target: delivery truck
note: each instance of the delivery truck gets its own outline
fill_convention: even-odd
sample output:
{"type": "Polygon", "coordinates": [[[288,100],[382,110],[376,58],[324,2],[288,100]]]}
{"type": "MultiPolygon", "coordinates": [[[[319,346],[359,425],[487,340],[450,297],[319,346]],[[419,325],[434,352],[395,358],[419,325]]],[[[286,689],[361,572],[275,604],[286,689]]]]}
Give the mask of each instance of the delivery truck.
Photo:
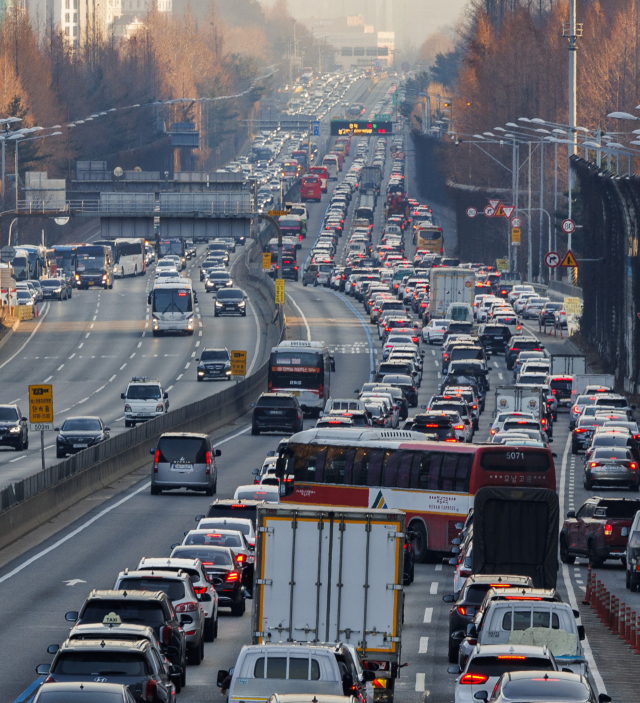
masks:
{"type": "Polygon", "coordinates": [[[452,303],[462,303],[473,304],[474,290],[474,272],[468,269],[445,267],[447,268],[432,268],[430,276],[429,301],[429,309],[430,319],[443,318],[452,303]]]}
{"type": "Polygon", "coordinates": [[[587,368],[586,357],[582,355],[562,355],[550,354],[551,364],[550,375],[583,375],[587,374],[587,368]]]}
{"type": "Polygon", "coordinates": [[[541,420],[545,413],[544,408],[544,399],[542,389],[530,387],[506,386],[497,386],[495,393],[495,409],[493,416],[503,412],[516,413],[523,412],[533,414],[535,418],[541,420]]]}
{"type": "Polygon", "coordinates": [[[403,511],[276,504],[257,507],[257,517],[254,595],[252,615],[252,645],[292,643],[315,645],[340,644],[355,647],[365,670],[374,671],[388,701],[392,701],[394,684],[399,672],[402,627],[405,515],[403,511]]]}
{"type": "Polygon", "coordinates": [[[588,386],[598,386],[613,390],[615,386],[615,376],[612,374],[574,374],[573,376],[571,393],[572,403],[576,400],[578,396],[584,393],[584,389],[588,386]]]}

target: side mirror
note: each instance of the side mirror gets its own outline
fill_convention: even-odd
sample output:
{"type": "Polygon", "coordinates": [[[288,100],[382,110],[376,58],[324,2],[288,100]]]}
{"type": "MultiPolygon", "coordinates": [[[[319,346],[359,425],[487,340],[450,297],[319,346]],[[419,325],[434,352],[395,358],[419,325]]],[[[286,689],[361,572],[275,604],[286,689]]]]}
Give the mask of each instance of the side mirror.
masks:
{"type": "Polygon", "coordinates": [[[567,518],[575,518],[576,516],[575,510],[569,510],[566,515],[567,518]]]}
{"type": "Polygon", "coordinates": [[[255,475],[259,475],[260,470],[259,468],[255,468],[252,470],[252,474],[255,475]]]}
{"type": "Polygon", "coordinates": [[[464,527],[464,523],[459,522],[455,524],[455,529],[460,530],[462,530],[464,527]]]}
{"type": "Polygon", "coordinates": [[[121,393],[121,399],[125,400],[124,399],[126,398],[126,394],[125,393],[121,393]]]}
{"type": "Polygon", "coordinates": [[[172,544],[170,548],[171,548],[171,550],[175,549],[176,547],[180,546],[180,543],[175,543],[173,544],[172,544]]]}
{"type": "Polygon", "coordinates": [[[477,632],[477,628],[475,624],[472,623],[468,625],[467,630],[467,636],[471,638],[477,638],[478,634],[477,632]]]}
{"type": "Polygon", "coordinates": [[[323,417],[324,416],[324,412],[322,411],[320,411],[318,415],[319,417],[323,417]]]}
{"type": "Polygon", "coordinates": [[[458,546],[454,546],[451,550],[452,553],[454,554],[458,554],[460,553],[460,549],[458,546]]]}
{"type": "Polygon", "coordinates": [[[557,458],[558,454],[557,456],[557,453],[553,453],[552,451],[552,456],[553,458],[557,458]]]}
{"type": "Polygon", "coordinates": [[[201,520],[205,518],[205,515],[198,515],[195,517],[195,521],[198,522],[202,521],[201,520]]]}
{"type": "Polygon", "coordinates": [[[580,614],[578,610],[574,609],[572,611],[574,615],[574,616],[577,620],[580,616],[580,614]]]}
{"type": "Polygon", "coordinates": [[[222,453],[220,449],[215,449],[214,455],[216,456],[214,457],[220,457],[222,453]]]}
{"type": "Polygon", "coordinates": [[[599,693],[598,698],[599,703],[611,703],[611,699],[612,700],[610,696],[606,694],[600,694],[599,693]]]}
{"type": "Polygon", "coordinates": [[[169,393],[165,392],[163,394],[163,399],[168,399],[168,394],[169,393]]]}
{"type": "Polygon", "coordinates": [[[376,675],[374,671],[364,670],[362,674],[362,680],[365,682],[371,682],[375,680],[376,679],[376,675]]]}
{"type": "Polygon", "coordinates": [[[58,651],[60,647],[58,644],[52,644],[54,645],[50,645],[47,649],[48,654],[56,654],[58,651]]]}
{"type": "Polygon", "coordinates": [[[456,666],[451,666],[447,668],[447,673],[454,675],[459,675],[461,672],[459,666],[455,665],[456,666]]]}
{"type": "Polygon", "coordinates": [[[41,664],[36,667],[36,673],[43,676],[47,676],[50,672],[50,668],[51,668],[49,664],[41,664]]]}
{"type": "Polygon", "coordinates": [[[217,677],[217,687],[222,687],[222,684],[227,677],[228,677],[230,672],[226,670],[218,670],[217,677]]]}
{"type": "Polygon", "coordinates": [[[448,562],[449,565],[456,566],[458,562],[459,561],[455,558],[450,558],[448,562]]]}
{"type": "Polygon", "coordinates": [[[77,611],[70,611],[65,614],[65,620],[71,622],[75,622],[77,621],[79,616],[79,612],[77,611]]]}
{"type": "Polygon", "coordinates": [[[255,403],[251,403],[250,406],[251,408],[255,408],[256,406],[256,404],[255,403]]]}
{"type": "Polygon", "coordinates": [[[104,431],[106,432],[110,432],[111,430],[111,428],[109,427],[104,427],[104,431]]]}
{"type": "Polygon", "coordinates": [[[548,438],[548,443],[553,443],[553,439],[552,438],[548,438]]]}
{"type": "Polygon", "coordinates": [[[150,454],[153,455],[155,454],[155,447],[151,447],[153,448],[150,448],[150,454]]]}
{"type": "Polygon", "coordinates": [[[585,629],[584,625],[578,625],[577,628],[578,632],[579,640],[582,641],[585,639],[585,629]]]}
{"type": "Polygon", "coordinates": [[[442,600],[446,603],[453,603],[455,602],[455,598],[454,594],[448,594],[444,596],[443,596],[442,600]]]}
{"type": "Polygon", "coordinates": [[[455,545],[460,545],[461,543],[461,542],[460,538],[455,538],[452,540],[452,544],[455,545]]]}
{"type": "Polygon", "coordinates": [[[487,701],[488,699],[488,695],[487,691],[479,691],[474,694],[474,699],[478,700],[487,701]]]}
{"type": "Polygon", "coordinates": [[[53,429],[55,430],[53,431],[60,432],[60,428],[57,427],[53,429]]]}
{"type": "Polygon", "coordinates": [[[198,357],[197,356],[196,361],[200,361],[200,357],[198,357]]]}

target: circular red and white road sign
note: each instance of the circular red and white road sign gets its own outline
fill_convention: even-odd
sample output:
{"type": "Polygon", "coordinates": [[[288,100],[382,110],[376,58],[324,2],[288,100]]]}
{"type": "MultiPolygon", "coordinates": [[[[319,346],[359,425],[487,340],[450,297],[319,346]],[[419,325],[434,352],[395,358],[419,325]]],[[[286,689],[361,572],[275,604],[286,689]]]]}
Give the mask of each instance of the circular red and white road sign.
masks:
{"type": "Polygon", "coordinates": [[[569,234],[574,232],[576,228],[575,222],[573,220],[569,219],[565,219],[562,223],[561,228],[562,226],[562,230],[566,233],[569,234]]]}
{"type": "Polygon", "coordinates": [[[555,268],[559,265],[560,261],[560,256],[557,252],[551,251],[545,255],[544,261],[546,265],[551,268],[555,268]]]}
{"type": "Polygon", "coordinates": [[[515,217],[510,220],[511,227],[515,228],[519,228],[522,226],[522,222],[520,217],[515,217]]]}
{"type": "Polygon", "coordinates": [[[405,153],[401,151],[399,151],[394,154],[394,158],[396,159],[403,160],[405,157],[405,153]]]}
{"type": "Polygon", "coordinates": [[[493,217],[495,212],[494,208],[490,206],[486,206],[484,209],[484,215],[487,217],[493,217]]]}
{"type": "Polygon", "coordinates": [[[476,217],[478,213],[477,209],[473,207],[469,207],[468,209],[467,207],[466,213],[467,217],[472,218],[476,217]]]}

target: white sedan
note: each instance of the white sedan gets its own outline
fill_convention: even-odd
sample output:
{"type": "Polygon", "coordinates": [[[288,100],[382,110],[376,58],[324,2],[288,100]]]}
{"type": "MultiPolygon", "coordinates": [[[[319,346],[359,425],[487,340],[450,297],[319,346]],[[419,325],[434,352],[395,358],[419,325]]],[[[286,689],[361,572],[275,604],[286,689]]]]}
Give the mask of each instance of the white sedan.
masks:
{"type": "Polygon", "coordinates": [[[444,334],[448,327],[450,320],[446,319],[439,319],[435,320],[431,320],[427,326],[422,328],[422,337],[423,341],[429,344],[442,343],[444,334]]]}

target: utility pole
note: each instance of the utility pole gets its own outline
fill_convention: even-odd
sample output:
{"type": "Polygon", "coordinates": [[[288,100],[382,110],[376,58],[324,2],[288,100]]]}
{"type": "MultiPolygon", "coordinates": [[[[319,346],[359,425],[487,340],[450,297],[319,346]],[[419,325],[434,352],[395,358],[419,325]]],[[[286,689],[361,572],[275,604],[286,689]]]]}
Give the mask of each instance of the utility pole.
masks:
{"type": "Polygon", "coordinates": [[[531,220],[532,191],[531,174],[532,146],[532,142],[529,140],[528,175],[528,214],[527,218],[528,222],[528,252],[527,275],[527,279],[530,284],[532,281],[532,243],[531,220]]]}
{"type": "Polygon", "coordinates": [[[541,209],[539,225],[539,267],[538,282],[542,284],[542,267],[543,257],[542,253],[543,245],[543,220],[542,213],[544,210],[544,140],[541,140],[540,145],[541,149],[540,166],[540,209],[541,209]]]}
{"type": "MultiPolygon", "coordinates": [[[[517,173],[516,150],[516,141],[514,136],[512,143],[512,203],[515,207],[515,212],[517,215],[517,173]]],[[[509,271],[511,272],[515,270],[515,266],[512,266],[512,256],[511,233],[511,227],[507,227],[508,233],[508,251],[509,271]]]]}
{"type": "MultiPolygon", "coordinates": [[[[577,40],[582,34],[582,24],[578,25],[576,21],[576,0],[569,0],[570,17],[568,25],[565,24],[563,33],[567,38],[569,43],[568,47],[569,51],[568,113],[569,139],[571,143],[568,147],[568,218],[572,219],[572,185],[571,156],[577,153],[576,113],[577,69],[577,40]]],[[[571,234],[568,234],[568,248],[571,249],[572,239],[571,234]]]]}

